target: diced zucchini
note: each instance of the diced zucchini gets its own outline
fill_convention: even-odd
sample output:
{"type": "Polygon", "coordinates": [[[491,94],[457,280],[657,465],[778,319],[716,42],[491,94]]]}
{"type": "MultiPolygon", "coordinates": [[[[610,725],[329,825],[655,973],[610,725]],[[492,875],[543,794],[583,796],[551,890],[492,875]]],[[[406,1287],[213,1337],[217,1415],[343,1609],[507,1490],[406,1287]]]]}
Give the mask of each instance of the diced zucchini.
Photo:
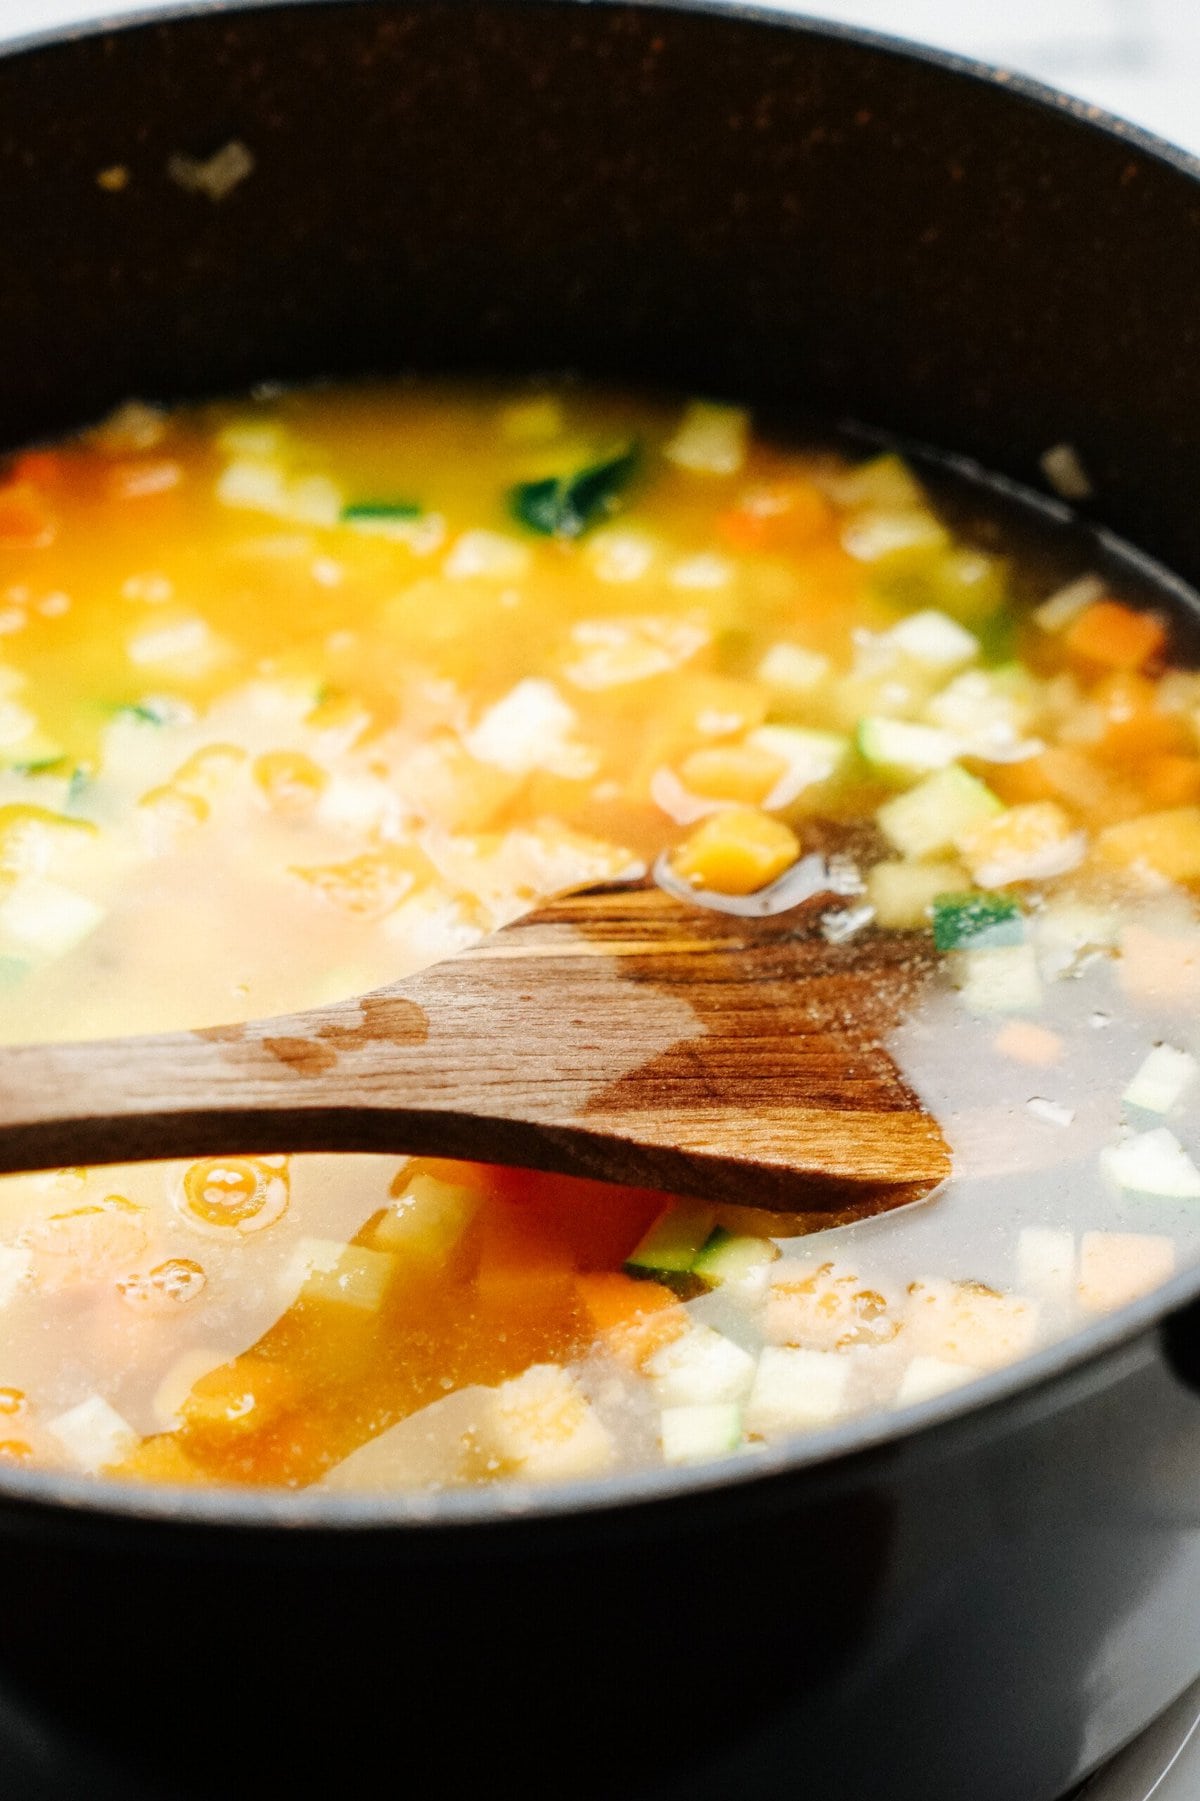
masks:
{"type": "Polygon", "coordinates": [[[1101,1169],[1124,1191],[1156,1198],[1179,1200],[1200,1200],[1200,1171],[1173,1133],[1164,1126],[1130,1136],[1104,1149],[1100,1155],[1101,1169]]]}
{"type": "Polygon", "coordinates": [[[856,742],[859,753],[875,775],[890,782],[908,784],[949,765],[962,753],[961,741],[949,733],[930,726],[884,717],[867,717],[860,721],[856,735],[856,742]]]}
{"type": "Polygon", "coordinates": [[[970,826],[1003,812],[1003,804],[989,788],[955,763],[926,778],[916,787],[885,803],[875,817],[888,840],[907,857],[931,856],[949,850],[970,826]]]}
{"type": "Polygon", "coordinates": [[[692,1273],[711,1285],[731,1283],[741,1286],[754,1286],[780,1254],[778,1247],[769,1239],[731,1233],[719,1225],[711,1234],[693,1261],[692,1273]]]}
{"type": "Polygon", "coordinates": [[[643,1366],[663,1407],[740,1402],[749,1391],[754,1376],[755,1360],[748,1352],[710,1326],[692,1324],[685,1333],[658,1349],[643,1366]]]}
{"type": "Polygon", "coordinates": [[[885,861],[875,865],[867,874],[867,898],[874,909],[877,924],[887,929],[914,930],[927,927],[931,921],[933,904],[938,895],[958,889],[966,879],[966,872],[959,863],[948,861],[929,862],[885,861]]]}
{"type": "Polygon", "coordinates": [[[904,655],[938,670],[948,672],[969,663],[979,652],[979,640],[948,615],[933,609],[925,609],[911,615],[892,628],[888,636],[904,655]]]}
{"type": "Polygon", "coordinates": [[[736,1448],[741,1438],[741,1409],[736,1403],[717,1402],[666,1407],[661,1410],[660,1435],[664,1462],[674,1465],[682,1465],[724,1454],[736,1448]]]}
{"type": "Polygon", "coordinates": [[[970,1011],[978,1013],[1016,1013],[1038,1010],[1042,1003],[1042,991],[1033,946],[1023,944],[967,951],[958,955],[956,973],[962,1002],[970,1011]]]}
{"type": "Polygon", "coordinates": [[[690,1273],[697,1257],[712,1233],[714,1218],[713,1208],[685,1202],[671,1204],[658,1216],[626,1260],[625,1267],[628,1273],[635,1275],[667,1277],[690,1273]]]}
{"type": "Polygon", "coordinates": [[[1189,1053],[1161,1043],[1149,1052],[1122,1095],[1122,1102],[1129,1108],[1152,1114],[1164,1115],[1170,1112],[1193,1082],[1200,1069],[1196,1059],[1189,1053]]]}
{"type": "Polygon", "coordinates": [[[744,464],[750,422],[744,409],[697,400],[689,404],[674,435],[664,448],[665,457],[677,466],[696,473],[724,476],[735,474],[744,464]]]}
{"type": "Polygon", "coordinates": [[[746,1430],[759,1436],[829,1423],[845,1411],[851,1364],[845,1353],[783,1346],[768,1346],[760,1353],[745,1413],[746,1430]]]}
{"type": "Polygon", "coordinates": [[[611,455],[567,474],[518,484],[509,493],[510,512],[517,521],[540,535],[570,540],[581,536],[587,529],[609,515],[633,479],[640,460],[640,447],[632,442],[611,455]]]}
{"type": "Polygon", "coordinates": [[[1012,897],[978,892],[940,894],[935,898],[932,910],[934,942],[939,951],[981,950],[1021,944],[1024,939],[1024,920],[1020,903],[1012,897]]]}

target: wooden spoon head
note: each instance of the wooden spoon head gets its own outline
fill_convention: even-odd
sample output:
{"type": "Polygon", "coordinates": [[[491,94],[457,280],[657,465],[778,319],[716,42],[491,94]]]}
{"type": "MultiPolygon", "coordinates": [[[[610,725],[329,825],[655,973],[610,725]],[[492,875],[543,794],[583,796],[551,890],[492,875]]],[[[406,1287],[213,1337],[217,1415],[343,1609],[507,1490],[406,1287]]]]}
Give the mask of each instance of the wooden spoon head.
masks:
{"type": "MultiPolygon", "coordinates": [[[[828,942],[811,907],[768,918],[733,917],[691,906],[649,885],[576,893],[530,915],[461,957],[394,991],[424,1004],[432,1022],[486,992],[490,1048],[506,1061],[507,1113],[541,1129],[541,1143],[525,1143],[510,1160],[773,1209],[857,1216],[923,1198],[948,1176],[951,1156],[941,1131],[904,1080],[882,1044],[928,978],[935,954],[923,935],[862,931],[843,943],[828,942]],[[529,1089],[514,1109],[511,1080],[529,1089]]],[[[493,1160],[510,1161],[506,1130],[499,1120],[493,1160]]]]}

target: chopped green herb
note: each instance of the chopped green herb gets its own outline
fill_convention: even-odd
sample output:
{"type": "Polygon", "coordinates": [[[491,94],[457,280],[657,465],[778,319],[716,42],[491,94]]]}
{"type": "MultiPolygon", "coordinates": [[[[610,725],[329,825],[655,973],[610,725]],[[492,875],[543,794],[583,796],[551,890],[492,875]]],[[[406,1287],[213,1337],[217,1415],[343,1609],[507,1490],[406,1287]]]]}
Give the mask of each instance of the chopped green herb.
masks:
{"type": "Polygon", "coordinates": [[[155,702],[149,701],[118,705],[114,710],[114,716],[131,718],[143,723],[160,726],[169,722],[170,714],[168,710],[155,702]]]}
{"type": "Polygon", "coordinates": [[[424,509],[419,503],[405,500],[367,500],[348,504],[343,507],[340,515],[342,522],[349,523],[415,519],[421,517],[424,509]]]}
{"type": "Polygon", "coordinates": [[[72,771],[69,781],[65,804],[68,813],[76,810],[91,784],[93,774],[82,765],[77,765],[72,771]]]}
{"type": "Polygon", "coordinates": [[[1024,921],[1019,902],[1011,896],[974,892],[937,895],[932,906],[934,941],[938,951],[994,949],[1022,944],[1024,936],[1024,921]]]}
{"type": "Polygon", "coordinates": [[[12,773],[24,776],[35,776],[56,773],[65,773],[66,758],[62,756],[52,756],[9,765],[12,773]]]}
{"type": "Polygon", "coordinates": [[[641,455],[638,444],[631,444],[612,456],[582,468],[566,476],[554,476],[518,485],[509,492],[509,507],[515,519],[539,535],[575,539],[610,513],[635,472],[641,455]]]}

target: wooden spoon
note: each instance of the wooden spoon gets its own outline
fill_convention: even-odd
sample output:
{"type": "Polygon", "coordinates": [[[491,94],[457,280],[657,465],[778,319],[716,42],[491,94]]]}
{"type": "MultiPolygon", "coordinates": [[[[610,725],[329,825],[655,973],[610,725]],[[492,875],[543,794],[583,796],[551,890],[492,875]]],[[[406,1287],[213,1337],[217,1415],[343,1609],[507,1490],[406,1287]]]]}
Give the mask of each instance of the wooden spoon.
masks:
{"type": "Polygon", "coordinates": [[[322,1150],[426,1153],[532,1167],[788,1211],[871,1211],[923,1197],[949,1173],[946,1142],[880,1045],[927,973],[932,953],[916,935],[861,933],[841,945],[825,941],[810,906],[759,920],[699,910],[653,886],[625,886],[563,898],[449,961],[372,994],[292,1016],[162,1036],[0,1049],[0,1171],[197,1155],[322,1150]]]}

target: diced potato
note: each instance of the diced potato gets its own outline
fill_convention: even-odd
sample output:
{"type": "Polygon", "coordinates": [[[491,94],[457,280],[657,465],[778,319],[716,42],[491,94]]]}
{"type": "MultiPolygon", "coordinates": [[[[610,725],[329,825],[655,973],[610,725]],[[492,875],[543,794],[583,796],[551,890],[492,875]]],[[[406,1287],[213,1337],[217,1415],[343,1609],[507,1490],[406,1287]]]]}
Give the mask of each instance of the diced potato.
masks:
{"type": "Polygon", "coordinates": [[[748,415],[742,409],[699,400],[689,403],[676,433],[663,449],[667,459],[681,468],[697,473],[721,476],[735,475],[744,463],[749,429],[748,415]]]}
{"type": "Polygon", "coordinates": [[[560,1480],[596,1473],[610,1466],[616,1453],[612,1438],[574,1378],[557,1364],[536,1365],[490,1392],[488,1401],[480,1407],[475,1436],[482,1455],[494,1458],[501,1468],[528,1480],[560,1480]]]}
{"type": "Polygon", "coordinates": [[[33,1251],[27,1248],[0,1244],[0,1309],[9,1304],[28,1280],[33,1267],[33,1251]]]}
{"type": "MultiPolygon", "coordinates": [[[[642,682],[688,664],[711,642],[711,628],[703,619],[644,615],[624,618],[588,619],[571,627],[569,660],[564,667],[565,678],[581,690],[598,692],[642,682]]],[[[623,558],[621,569],[633,569],[632,534],[614,534],[609,547],[610,559],[623,558]]],[[[633,574],[602,575],[602,580],[633,580],[633,574]]],[[[594,541],[589,547],[589,554],[596,554],[594,541]]]]}
{"type": "Polygon", "coordinates": [[[1101,1168],[1110,1179],[1125,1191],[1170,1200],[1200,1200],[1200,1171],[1174,1134],[1163,1126],[1146,1132],[1129,1136],[1102,1150],[1100,1158],[1101,1168]]]}
{"type": "Polygon", "coordinates": [[[978,655],[980,647],[978,639],[948,615],[933,609],[924,609],[909,616],[891,629],[889,636],[905,656],[944,672],[960,668],[978,655]]]}
{"type": "Polygon", "coordinates": [[[948,1361],[935,1356],[918,1355],[907,1365],[895,1396],[895,1405],[899,1407],[916,1405],[938,1397],[974,1379],[980,1372],[966,1364],[948,1361]]]}
{"type": "Polygon", "coordinates": [[[322,1302],[374,1312],[381,1306],[396,1264],[396,1258],[388,1252],[340,1241],[304,1238],[296,1245],[282,1281],[283,1290],[302,1301],[322,1302]]]}
{"type": "Polygon", "coordinates": [[[928,566],[950,547],[950,539],[946,530],[932,513],[919,507],[902,511],[863,513],[853,518],[842,531],[842,544],[849,554],[878,573],[889,577],[912,573],[928,566]]]}
{"type": "Polygon", "coordinates": [[[685,1333],[659,1349],[645,1362],[644,1369],[664,1407],[742,1401],[749,1391],[754,1375],[755,1361],[744,1349],[709,1326],[693,1324],[685,1333]]]}
{"type": "Polygon", "coordinates": [[[1169,1279],[1175,1273],[1177,1256],[1173,1240],[1163,1235],[1102,1232],[1088,1232],[1082,1236],[1077,1294],[1080,1306],[1088,1312],[1101,1313],[1112,1311],[1151,1292],[1169,1279]]]}
{"type": "Polygon", "coordinates": [[[867,874],[867,897],[875,912],[876,923],[885,928],[907,930],[920,929],[929,926],[933,901],[941,894],[961,892],[970,884],[963,865],[953,860],[929,862],[887,861],[875,865],[867,874]]]}
{"type": "Polygon", "coordinates": [[[1200,931],[1159,932],[1131,920],[1120,931],[1120,951],[1116,974],[1125,997],[1139,1005],[1166,1008],[1192,1014],[1200,1005],[1200,931]]]}
{"type": "Polygon", "coordinates": [[[1061,875],[1078,866],[1086,853],[1086,835],[1073,829],[1067,814],[1053,802],[1040,802],[1012,807],[996,816],[971,822],[958,836],[957,848],[978,887],[996,888],[1020,881],[1042,881],[1061,875]]]}
{"type": "Polygon", "coordinates": [[[890,1343],[900,1331],[905,1300],[891,1285],[865,1278],[851,1266],[832,1261],[784,1258],[771,1269],[763,1325],[766,1338],[773,1343],[815,1350],[840,1351],[855,1347],[873,1348],[890,1343]]]}
{"type": "Polygon", "coordinates": [[[39,876],[25,876],[18,879],[0,898],[0,935],[47,957],[61,956],[73,949],[94,931],[104,916],[104,909],[92,899],[61,884],[39,876]]]}
{"type": "Polygon", "coordinates": [[[479,579],[507,582],[521,579],[529,570],[531,559],[529,547],[514,537],[484,529],[474,529],[463,533],[452,546],[442,565],[443,573],[452,580],[479,579]]]}
{"type": "Polygon", "coordinates": [[[1017,1279],[1021,1287],[1043,1301],[1059,1307],[1069,1304],[1074,1294],[1077,1266],[1075,1235],[1068,1229],[1027,1227],[1019,1232],[1017,1244],[1017,1279]]]}
{"type": "Polygon", "coordinates": [[[462,1238],[482,1204],[479,1189],[458,1184],[419,1169],[408,1175],[400,1190],[370,1228],[371,1243],[377,1251],[390,1253],[403,1266],[414,1261],[430,1266],[444,1262],[462,1238]]]}
{"type": "Polygon", "coordinates": [[[800,842],[789,826],[755,809],[746,807],[728,809],[706,819],[672,855],[671,864],[677,875],[694,886],[734,895],[746,895],[765,887],[792,865],[800,855],[800,842]]]}
{"type": "Polygon", "coordinates": [[[828,657],[791,642],[780,642],[771,646],[758,665],[755,677],[770,690],[773,703],[782,708],[801,706],[812,698],[829,674],[831,665],[828,657]]]}
{"type": "Polygon", "coordinates": [[[1111,864],[1145,870],[1174,881],[1185,882],[1200,879],[1200,807],[1186,806],[1149,814],[1106,828],[1097,836],[1096,855],[1111,864]]]}
{"type": "Polygon", "coordinates": [[[138,1442],[138,1434],[123,1417],[101,1396],[93,1395],[47,1423],[47,1429],[81,1470],[93,1475],[108,1467],[119,1463],[133,1452],[138,1442]]]}
{"type": "Polygon", "coordinates": [[[1019,1296],[1003,1294],[978,1283],[931,1278],[911,1284],[905,1334],[915,1353],[984,1369],[1002,1366],[1028,1353],[1036,1344],[1039,1312],[1033,1303],[1019,1296]]]}
{"type": "Polygon", "coordinates": [[[1124,1106],[1143,1112],[1166,1115],[1175,1107],[1194,1082],[1200,1068],[1194,1055],[1166,1044],[1159,1044],[1148,1053],[1122,1094],[1124,1106]]]}
{"type": "Polygon", "coordinates": [[[849,1358],[835,1352],[770,1345],[761,1351],[745,1412],[746,1431],[763,1436],[830,1423],[845,1411],[851,1366],[849,1358]]]}
{"type": "Polygon", "coordinates": [[[509,774],[524,775],[540,768],[567,776],[584,777],[595,771],[594,755],[573,739],[578,717],[553,684],[535,677],[521,681],[487,711],[464,739],[467,750],[481,763],[493,765],[509,774]]]}

